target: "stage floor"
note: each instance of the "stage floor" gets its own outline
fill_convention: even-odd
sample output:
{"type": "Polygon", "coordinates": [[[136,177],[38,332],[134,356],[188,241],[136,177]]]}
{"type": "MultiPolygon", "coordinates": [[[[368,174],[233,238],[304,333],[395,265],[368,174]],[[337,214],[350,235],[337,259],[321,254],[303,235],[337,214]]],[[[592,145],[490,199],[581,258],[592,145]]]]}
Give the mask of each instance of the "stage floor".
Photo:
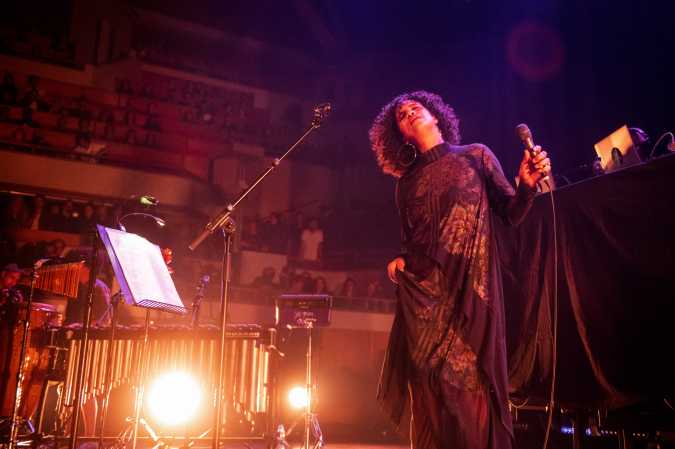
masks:
{"type": "MultiPolygon", "coordinates": [[[[389,445],[366,443],[334,443],[326,442],[326,449],[409,449],[410,446],[400,445],[389,445]]],[[[241,443],[237,445],[226,445],[223,449],[256,449],[263,448],[264,445],[259,446],[251,445],[242,445],[241,443]]],[[[300,449],[302,445],[291,444],[290,449],[300,449]]]]}
{"type": "MultiPolygon", "coordinates": [[[[327,442],[325,446],[328,449],[409,449],[410,446],[403,445],[389,444],[357,443],[359,442],[345,443],[333,443],[327,442]]],[[[268,449],[264,443],[256,442],[239,442],[237,443],[227,443],[221,446],[222,449],[268,449]]],[[[97,449],[97,444],[92,442],[78,445],[78,449],[97,449]]],[[[301,449],[302,445],[299,443],[290,445],[289,449],[301,449]]],[[[207,446],[195,445],[194,449],[211,449],[210,445],[207,446]]],[[[145,446],[142,442],[138,448],[146,449],[150,449],[151,445],[145,446]]],[[[59,449],[67,449],[66,445],[60,446],[59,449]]],[[[170,445],[170,447],[180,447],[178,446],[170,445]]]]}
{"type": "MultiPolygon", "coordinates": [[[[328,449],[410,449],[410,446],[391,444],[383,444],[361,443],[356,442],[354,443],[335,443],[327,442],[325,447],[328,449]]],[[[228,444],[223,447],[223,449],[260,449],[265,448],[265,444],[245,444],[240,443],[236,444],[228,444]]],[[[290,449],[301,449],[303,445],[299,444],[291,444],[290,449]]]]}

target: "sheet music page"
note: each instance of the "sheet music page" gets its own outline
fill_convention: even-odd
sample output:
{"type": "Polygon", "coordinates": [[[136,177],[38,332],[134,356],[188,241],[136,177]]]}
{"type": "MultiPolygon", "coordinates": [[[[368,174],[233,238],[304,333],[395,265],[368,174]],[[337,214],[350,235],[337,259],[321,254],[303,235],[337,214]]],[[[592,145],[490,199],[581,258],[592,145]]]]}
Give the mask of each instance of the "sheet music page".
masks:
{"type": "Polygon", "coordinates": [[[185,308],[177,292],[162,255],[159,247],[146,239],[137,235],[105,227],[113,249],[121,267],[134,300],[136,304],[144,300],[150,300],[183,308],[185,308]]]}

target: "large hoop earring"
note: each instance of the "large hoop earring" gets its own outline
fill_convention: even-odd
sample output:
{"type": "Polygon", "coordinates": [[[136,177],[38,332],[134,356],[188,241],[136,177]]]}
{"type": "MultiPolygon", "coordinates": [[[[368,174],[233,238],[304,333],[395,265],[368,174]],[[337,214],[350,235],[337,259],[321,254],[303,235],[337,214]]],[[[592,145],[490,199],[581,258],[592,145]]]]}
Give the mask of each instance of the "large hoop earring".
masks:
{"type": "Polygon", "coordinates": [[[403,167],[407,168],[414,164],[417,158],[418,153],[416,147],[412,143],[406,142],[399,149],[397,153],[397,163],[403,167]]]}

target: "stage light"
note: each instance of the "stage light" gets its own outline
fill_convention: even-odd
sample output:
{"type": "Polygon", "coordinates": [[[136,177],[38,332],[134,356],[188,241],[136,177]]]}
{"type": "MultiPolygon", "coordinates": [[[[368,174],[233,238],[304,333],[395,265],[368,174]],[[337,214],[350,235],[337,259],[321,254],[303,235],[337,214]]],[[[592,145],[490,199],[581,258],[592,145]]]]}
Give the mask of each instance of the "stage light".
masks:
{"type": "Polygon", "coordinates": [[[153,382],[149,391],[146,403],[151,416],[160,423],[169,426],[183,423],[191,419],[197,410],[201,399],[201,393],[199,385],[192,377],[185,373],[179,372],[171,372],[163,375],[158,378],[153,382]]]}
{"type": "Polygon", "coordinates": [[[307,391],[305,387],[296,386],[291,389],[288,394],[288,397],[291,407],[297,409],[302,409],[307,407],[307,403],[308,399],[307,391]]]}

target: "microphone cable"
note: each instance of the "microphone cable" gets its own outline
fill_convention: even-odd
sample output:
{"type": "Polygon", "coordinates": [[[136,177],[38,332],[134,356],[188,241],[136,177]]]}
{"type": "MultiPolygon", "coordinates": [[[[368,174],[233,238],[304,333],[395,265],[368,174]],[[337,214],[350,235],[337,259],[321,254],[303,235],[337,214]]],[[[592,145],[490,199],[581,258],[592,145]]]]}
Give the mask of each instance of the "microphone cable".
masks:
{"type": "MultiPolygon", "coordinates": [[[[543,445],[543,449],[547,448],[552,426],[552,421],[554,408],[557,376],[557,347],[558,319],[558,257],[557,224],[556,207],[553,188],[546,178],[543,181],[549,189],[551,204],[552,225],[553,237],[553,289],[552,334],[552,360],[551,383],[549,394],[547,410],[548,414],[546,428],[543,445]]],[[[522,123],[516,126],[516,133],[534,158],[533,150],[535,146],[531,132],[529,128],[526,124],[522,123]]]]}
{"type": "Polygon", "coordinates": [[[544,438],[543,449],[547,448],[551,430],[554,407],[557,375],[557,349],[558,319],[558,253],[557,230],[557,224],[556,205],[554,197],[554,191],[549,187],[549,191],[551,203],[552,224],[553,238],[553,294],[552,339],[552,361],[551,384],[547,410],[548,414],[545,434],[544,438]]]}
{"type": "Polygon", "coordinates": [[[653,147],[649,155],[649,159],[653,158],[655,152],[658,146],[661,142],[666,136],[670,136],[671,140],[671,143],[668,148],[671,152],[674,150],[670,150],[670,145],[671,145],[675,144],[675,137],[672,132],[667,132],[663,134],[662,134],[653,147]]]}

